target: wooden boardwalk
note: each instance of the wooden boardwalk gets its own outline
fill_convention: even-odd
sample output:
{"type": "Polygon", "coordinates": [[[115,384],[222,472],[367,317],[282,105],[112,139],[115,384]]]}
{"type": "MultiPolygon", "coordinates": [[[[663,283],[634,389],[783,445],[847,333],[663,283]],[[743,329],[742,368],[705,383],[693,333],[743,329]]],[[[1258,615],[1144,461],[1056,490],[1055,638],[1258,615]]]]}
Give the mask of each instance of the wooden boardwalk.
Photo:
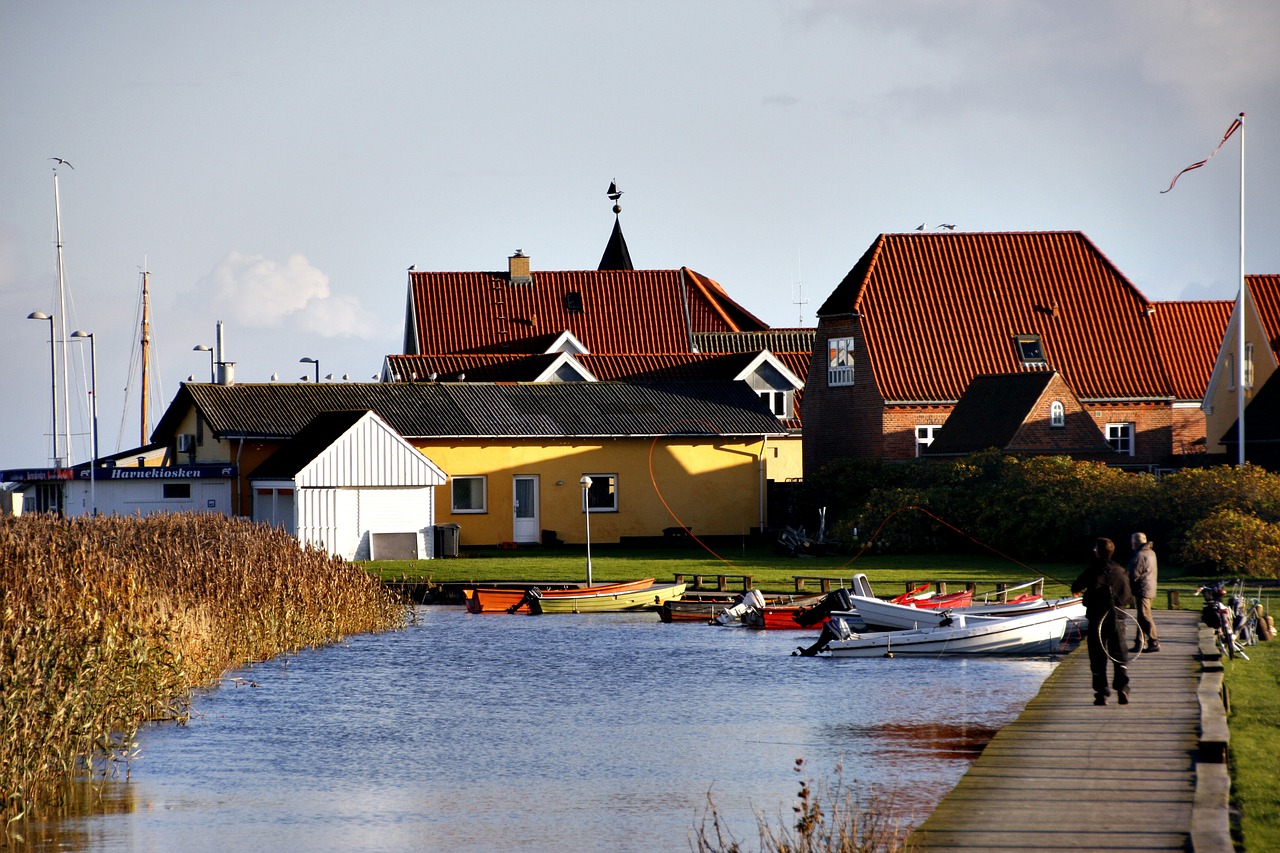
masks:
{"type": "Polygon", "coordinates": [[[1225,745],[1225,716],[1221,711],[1221,669],[1216,659],[1204,664],[1197,612],[1159,611],[1155,614],[1161,640],[1161,652],[1143,654],[1130,663],[1131,704],[1094,706],[1087,653],[1083,644],[1058,666],[1018,719],[1001,730],[958,784],[913,836],[923,850],[1046,851],[1058,850],[1231,851],[1227,815],[1228,778],[1221,760],[1225,745]],[[1201,743],[1202,727],[1215,731],[1221,738],[1215,747],[1201,743]],[[1207,706],[1206,723],[1202,723],[1202,705],[1207,706]],[[1202,755],[1217,763],[1201,763],[1202,755]]]}

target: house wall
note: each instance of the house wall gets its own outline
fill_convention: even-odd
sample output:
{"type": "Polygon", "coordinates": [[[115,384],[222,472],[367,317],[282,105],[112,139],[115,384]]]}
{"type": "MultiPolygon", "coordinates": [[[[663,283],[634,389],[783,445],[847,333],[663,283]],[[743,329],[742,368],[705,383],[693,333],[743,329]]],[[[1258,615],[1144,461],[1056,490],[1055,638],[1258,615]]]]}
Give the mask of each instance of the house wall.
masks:
{"type": "Polygon", "coordinates": [[[452,511],[452,482],[436,490],[436,518],[438,524],[458,523],[460,543],[463,547],[513,541],[513,478],[518,475],[539,476],[539,529],[554,531],[560,539],[574,544],[586,541],[580,478],[585,474],[610,474],[618,476],[617,512],[592,511],[590,522],[592,542],[617,542],[623,536],[661,536],[663,529],[679,525],[690,527],[696,535],[742,535],[761,524],[763,480],[760,453],[763,442],[734,439],[616,439],[599,442],[559,440],[517,440],[503,447],[484,439],[443,441],[414,440],[416,446],[451,476],[486,475],[487,503],[484,513],[452,511]]]}
{"type": "Polygon", "coordinates": [[[1206,453],[1206,417],[1198,402],[1196,403],[1175,403],[1171,415],[1172,451],[1175,456],[1197,455],[1206,453]]]}
{"type": "Polygon", "coordinates": [[[883,413],[884,435],[883,440],[884,458],[895,460],[911,459],[917,457],[916,444],[918,426],[933,425],[943,426],[953,407],[947,406],[885,406],[883,413]]]}
{"type": "Polygon", "coordinates": [[[1173,445],[1173,411],[1171,403],[1153,402],[1128,404],[1107,404],[1087,403],[1086,407],[1105,437],[1105,425],[1111,423],[1130,422],[1134,424],[1134,454],[1130,457],[1117,456],[1110,464],[1125,466],[1163,466],[1169,464],[1173,445]]]}
{"type": "Polygon", "coordinates": [[[803,479],[803,463],[804,443],[801,435],[797,434],[784,437],[769,437],[765,447],[766,479],[780,482],[803,479]]]}
{"type": "MultiPolygon", "coordinates": [[[[91,514],[95,503],[98,514],[133,515],[150,515],[156,513],[203,512],[231,514],[234,480],[223,479],[112,480],[100,478],[92,486],[88,480],[68,481],[64,487],[64,513],[70,517],[91,514]],[[189,498],[165,498],[165,484],[189,486],[189,498]]],[[[102,473],[105,478],[111,472],[105,469],[102,473]]]]}
{"type": "MultiPolygon", "coordinates": [[[[803,469],[811,475],[831,461],[844,458],[882,458],[886,456],[885,400],[878,391],[858,319],[851,315],[822,319],[817,327],[814,349],[801,406],[804,432],[803,469]],[[828,383],[828,340],[850,336],[854,341],[854,385],[831,387],[828,383]]],[[[902,429],[904,425],[899,423],[894,429],[902,429]]]]}
{"type": "Polygon", "coordinates": [[[370,536],[374,533],[415,533],[418,539],[419,558],[431,558],[434,522],[433,486],[399,488],[301,488],[297,490],[295,507],[297,538],[305,545],[314,545],[345,559],[370,559],[370,536]]]}

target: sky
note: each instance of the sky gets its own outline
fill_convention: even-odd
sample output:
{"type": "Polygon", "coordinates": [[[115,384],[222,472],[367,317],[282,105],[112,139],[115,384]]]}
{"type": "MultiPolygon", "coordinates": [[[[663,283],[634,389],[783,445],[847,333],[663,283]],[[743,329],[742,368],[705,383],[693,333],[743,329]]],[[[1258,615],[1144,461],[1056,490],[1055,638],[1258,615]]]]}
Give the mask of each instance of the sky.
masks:
{"type": "MultiPolygon", "coordinates": [[[[218,321],[239,381],[295,380],[314,371],[368,381],[402,345],[408,266],[439,271],[503,270],[517,248],[531,257],[533,270],[596,269],[613,224],[608,183],[623,189],[621,222],[637,269],[691,268],[720,282],[735,300],[771,326],[815,326],[814,312],[878,235],[954,223],[957,231],[1082,230],[1149,299],[1229,299],[1239,287],[1241,151],[1245,161],[1245,264],[1248,273],[1280,273],[1280,5],[1271,0],[1077,0],[876,0],[612,2],[608,0],[202,3],[0,2],[0,469],[51,464],[49,324],[27,320],[30,312],[58,313],[54,175],[60,198],[67,327],[94,333],[102,455],[142,444],[137,360],[141,271],[149,271],[152,341],[150,427],[189,376],[205,381],[218,321]],[[1161,195],[1178,170],[1209,155],[1240,111],[1246,126],[1207,164],[1161,195]]],[[[72,403],[72,461],[89,459],[90,347],[71,341],[71,380],[59,384],[72,403]]]]}

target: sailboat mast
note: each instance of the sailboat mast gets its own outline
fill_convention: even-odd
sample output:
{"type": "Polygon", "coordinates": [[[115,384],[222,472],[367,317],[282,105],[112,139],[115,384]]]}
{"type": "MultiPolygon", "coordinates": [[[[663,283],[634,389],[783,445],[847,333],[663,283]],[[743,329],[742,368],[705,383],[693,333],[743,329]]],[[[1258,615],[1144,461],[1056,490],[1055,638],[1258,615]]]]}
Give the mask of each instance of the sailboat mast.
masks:
{"type": "Polygon", "coordinates": [[[149,426],[148,415],[149,378],[148,374],[150,341],[149,275],[148,271],[144,269],[142,273],[141,373],[141,405],[140,428],[140,447],[148,443],[149,426]]]}
{"type": "MultiPolygon", "coordinates": [[[[72,465],[71,437],[70,433],[69,374],[67,352],[67,325],[65,283],[60,213],[60,196],[57,172],[55,168],[54,175],[57,277],[57,295],[58,307],[56,311],[59,328],[58,338],[62,368],[62,386],[63,390],[62,409],[64,416],[62,420],[64,432],[63,443],[65,458],[59,451],[59,437],[55,425],[54,446],[55,466],[72,465]]],[[[56,424],[58,420],[57,410],[58,402],[55,394],[54,405],[55,409],[54,418],[56,424]]],[[[55,375],[58,367],[54,365],[55,375]]]]}

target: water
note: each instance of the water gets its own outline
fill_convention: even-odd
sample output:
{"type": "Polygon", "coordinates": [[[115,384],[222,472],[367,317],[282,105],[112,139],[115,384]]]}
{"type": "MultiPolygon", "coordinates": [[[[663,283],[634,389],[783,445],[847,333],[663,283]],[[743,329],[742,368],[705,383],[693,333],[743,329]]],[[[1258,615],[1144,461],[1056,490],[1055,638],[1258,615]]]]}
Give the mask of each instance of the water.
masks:
{"type": "Polygon", "coordinates": [[[220,688],[199,694],[189,726],[157,725],[143,730],[129,780],[108,785],[95,814],[27,827],[32,846],[67,850],[306,851],[485,850],[687,850],[710,796],[736,836],[754,847],[756,811],[785,826],[800,778],[791,767],[802,756],[809,774],[822,779],[842,760],[845,780],[892,800],[907,819],[917,823],[956,782],[994,731],[1017,715],[1055,664],[1047,659],[819,659],[788,656],[813,635],[660,623],[654,614],[551,616],[472,615],[451,606],[418,608],[418,624],[402,632],[356,637],[339,646],[306,652],[232,673],[220,688]]]}

